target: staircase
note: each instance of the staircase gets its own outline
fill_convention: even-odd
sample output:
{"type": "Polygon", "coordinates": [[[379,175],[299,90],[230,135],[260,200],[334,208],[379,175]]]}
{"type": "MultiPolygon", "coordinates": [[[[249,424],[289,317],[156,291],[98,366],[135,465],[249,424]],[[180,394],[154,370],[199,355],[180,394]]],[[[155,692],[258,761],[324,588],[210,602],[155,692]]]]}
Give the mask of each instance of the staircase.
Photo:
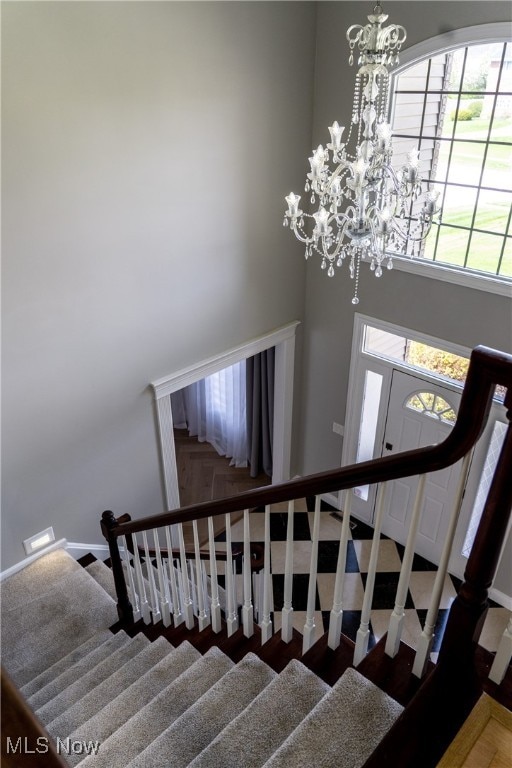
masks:
{"type": "Polygon", "coordinates": [[[479,347],[473,352],[456,422],[445,442],[137,520],[104,511],[100,526],[109,546],[111,571],[101,562],[78,564],[62,549],[40,558],[2,584],[3,708],[2,752],[5,766],[171,766],[319,768],[435,768],[483,690],[512,709],[512,618],[504,632],[495,656],[483,654],[478,642],[488,607],[488,595],[507,533],[512,501],[512,424],[508,425],[460,588],[450,608],[442,634],[438,629],[439,610],[472,451],[484,429],[496,385],[507,391],[504,404],[512,421],[512,356],[479,347]],[[458,486],[424,624],[414,650],[402,641],[417,533],[421,524],[426,476],[461,462],[458,486]],[[388,482],[404,477],[419,478],[387,632],[371,649],[371,613],[377,585],[382,520],[388,482]],[[377,501],[361,612],[354,643],[343,635],[344,603],[350,573],[352,488],[375,484],[377,501]],[[322,494],[344,491],[342,523],[335,549],[336,569],[328,593],[328,632],[317,641],[316,612],[322,494]],[[304,556],[301,518],[309,514],[309,558],[304,556]],[[194,548],[185,549],[183,524],[192,523],[194,548]],[[199,542],[199,522],[208,529],[208,542],[199,542]],[[308,513],[299,510],[295,502],[306,499],[308,513]],[[435,666],[430,654],[439,647],[435,666]]]}
{"type": "MultiPolygon", "coordinates": [[[[310,768],[314,766],[361,767],[402,711],[402,706],[351,667],[347,669],[331,687],[301,662],[293,658],[279,673],[252,651],[236,663],[215,644],[203,655],[187,639],[174,647],[163,635],[151,642],[142,632],[132,637],[121,629],[114,634],[107,629],[117,619],[111,571],[100,561],[83,568],[62,549],[46,555],[2,584],[4,611],[3,653],[5,668],[54,742],[63,765],[93,768],[220,767],[310,768]]],[[[5,765],[24,765],[38,745],[44,749],[44,742],[17,741],[13,732],[3,744],[5,765]]]]}

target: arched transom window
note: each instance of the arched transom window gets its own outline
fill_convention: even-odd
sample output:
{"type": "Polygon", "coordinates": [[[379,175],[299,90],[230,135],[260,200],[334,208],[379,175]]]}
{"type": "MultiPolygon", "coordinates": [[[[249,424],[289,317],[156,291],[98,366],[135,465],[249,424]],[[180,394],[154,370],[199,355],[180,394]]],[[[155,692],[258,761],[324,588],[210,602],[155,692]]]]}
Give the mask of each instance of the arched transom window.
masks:
{"type": "Polygon", "coordinates": [[[409,397],[405,403],[405,407],[415,411],[429,418],[432,418],[447,424],[453,425],[456,419],[456,413],[453,407],[441,396],[435,392],[422,391],[414,394],[409,397]]]}

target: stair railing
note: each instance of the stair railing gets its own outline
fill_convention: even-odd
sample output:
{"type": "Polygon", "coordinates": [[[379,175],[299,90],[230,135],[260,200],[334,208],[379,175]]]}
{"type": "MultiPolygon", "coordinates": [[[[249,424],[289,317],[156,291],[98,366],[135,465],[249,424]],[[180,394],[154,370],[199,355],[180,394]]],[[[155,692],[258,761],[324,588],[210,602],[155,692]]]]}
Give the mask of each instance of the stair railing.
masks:
{"type": "MultiPolygon", "coordinates": [[[[395,656],[400,646],[406,600],[421,513],[426,475],[462,461],[459,485],[431,602],[419,644],[413,672],[420,678],[427,669],[440,600],[472,450],[487,422],[496,385],[506,389],[505,405],[509,422],[512,414],[512,356],[480,346],[473,351],[456,422],[447,439],[438,445],[408,451],[274,485],[136,520],[115,517],[111,511],[103,513],[102,530],[109,544],[121,622],[129,623],[138,619],[195,626],[196,619],[202,629],[211,621],[215,632],[221,630],[220,609],[224,612],[228,635],[235,633],[241,618],[244,634],[252,635],[254,614],[261,628],[262,643],[272,635],[273,600],[272,585],[271,522],[274,511],[287,507],[281,638],[289,643],[294,629],[293,578],[295,500],[316,496],[306,617],[303,633],[303,652],[307,651],[315,640],[315,605],[321,494],[344,491],[344,510],[329,627],[329,646],[336,649],[341,639],[345,570],[350,527],[351,489],[368,484],[379,484],[377,512],[360,627],[356,639],[354,664],[358,664],[367,652],[373,591],[378,558],[385,489],[388,482],[401,477],[419,476],[418,488],[402,564],[397,593],[386,641],[386,655],[395,656]],[[195,552],[192,558],[184,551],[182,523],[208,519],[208,553],[201,554],[194,525],[195,552]],[[250,510],[264,508],[264,531],[255,535],[259,541],[263,532],[264,554],[255,570],[249,566],[253,559],[250,510]],[[243,513],[243,532],[240,538],[242,559],[233,556],[231,513],[243,513]],[[217,555],[221,544],[215,540],[213,518],[224,515],[226,539],[222,562],[217,555]],[[170,542],[180,541],[178,549],[171,549],[170,542]],[[165,558],[160,542],[167,542],[165,558]],[[152,546],[148,545],[147,535],[152,536],[152,546]]],[[[458,656],[461,644],[468,648],[477,640],[485,614],[488,590],[494,577],[511,507],[512,437],[509,425],[468,564],[464,583],[452,608],[440,656],[458,656]],[[458,616],[454,630],[452,614],[458,616]]],[[[510,644],[510,634],[504,635],[501,667],[505,663],[510,644]]]]}

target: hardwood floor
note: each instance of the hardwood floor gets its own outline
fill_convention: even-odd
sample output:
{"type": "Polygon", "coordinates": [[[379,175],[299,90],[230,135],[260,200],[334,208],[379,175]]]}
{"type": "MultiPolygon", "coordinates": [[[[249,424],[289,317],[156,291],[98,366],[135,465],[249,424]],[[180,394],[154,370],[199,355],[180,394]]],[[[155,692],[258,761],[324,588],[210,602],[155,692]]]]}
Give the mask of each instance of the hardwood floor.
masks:
{"type": "MultiPolygon", "coordinates": [[[[271,479],[262,472],[255,478],[251,478],[249,468],[238,468],[230,466],[229,459],[218,455],[214,448],[207,442],[200,443],[195,437],[190,437],[187,430],[174,429],[175,449],[181,506],[186,506],[202,502],[234,495],[240,492],[270,484],[271,479]]],[[[204,544],[207,540],[206,521],[200,521],[199,526],[200,543],[204,544]]],[[[184,527],[186,544],[193,542],[191,524],[184,527]]],[[[223,530],[223,521],[217,520],[215,524],[215,534],[223,530]]]]}
{"type": "Polygon", "coordinates": [[[484,693],[479,700],[442,759],[436,768],[509,768],[511,764],[512,748],[512,713],[484,693]]]}

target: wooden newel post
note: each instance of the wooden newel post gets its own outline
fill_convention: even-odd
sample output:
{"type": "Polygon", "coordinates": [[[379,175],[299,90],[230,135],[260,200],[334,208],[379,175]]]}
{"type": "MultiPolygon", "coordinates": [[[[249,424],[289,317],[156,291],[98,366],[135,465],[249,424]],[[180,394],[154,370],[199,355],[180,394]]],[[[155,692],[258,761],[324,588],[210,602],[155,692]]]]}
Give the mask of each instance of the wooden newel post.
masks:
{"type": "Polygon", "coordinates": [[[505,402],[509,424],[474,542],[465,571],[464,580],[452,605],[439,656],[438,663],[442,661],[452,665],[465,664],[468,660],[468,655],[473,653],[485,619],[488,603],[488,592],[495,576],[512,506],[512,483],[510,479],[512,458],[512,388],[508,390],[505,402]]]}
{"type": "Polygon", "coordinates": [[[125,624],[133,624],[133,609],[128,594],[122,566],[121,558],[118,545],[118,538],[112,531],[117,525],[116,519],[112,511],[108,510],[103,512],[101,522],[101,526],[103,534],[108,542],[112,569],[117,598],[117,609],[120,621],[125,624]]]}

